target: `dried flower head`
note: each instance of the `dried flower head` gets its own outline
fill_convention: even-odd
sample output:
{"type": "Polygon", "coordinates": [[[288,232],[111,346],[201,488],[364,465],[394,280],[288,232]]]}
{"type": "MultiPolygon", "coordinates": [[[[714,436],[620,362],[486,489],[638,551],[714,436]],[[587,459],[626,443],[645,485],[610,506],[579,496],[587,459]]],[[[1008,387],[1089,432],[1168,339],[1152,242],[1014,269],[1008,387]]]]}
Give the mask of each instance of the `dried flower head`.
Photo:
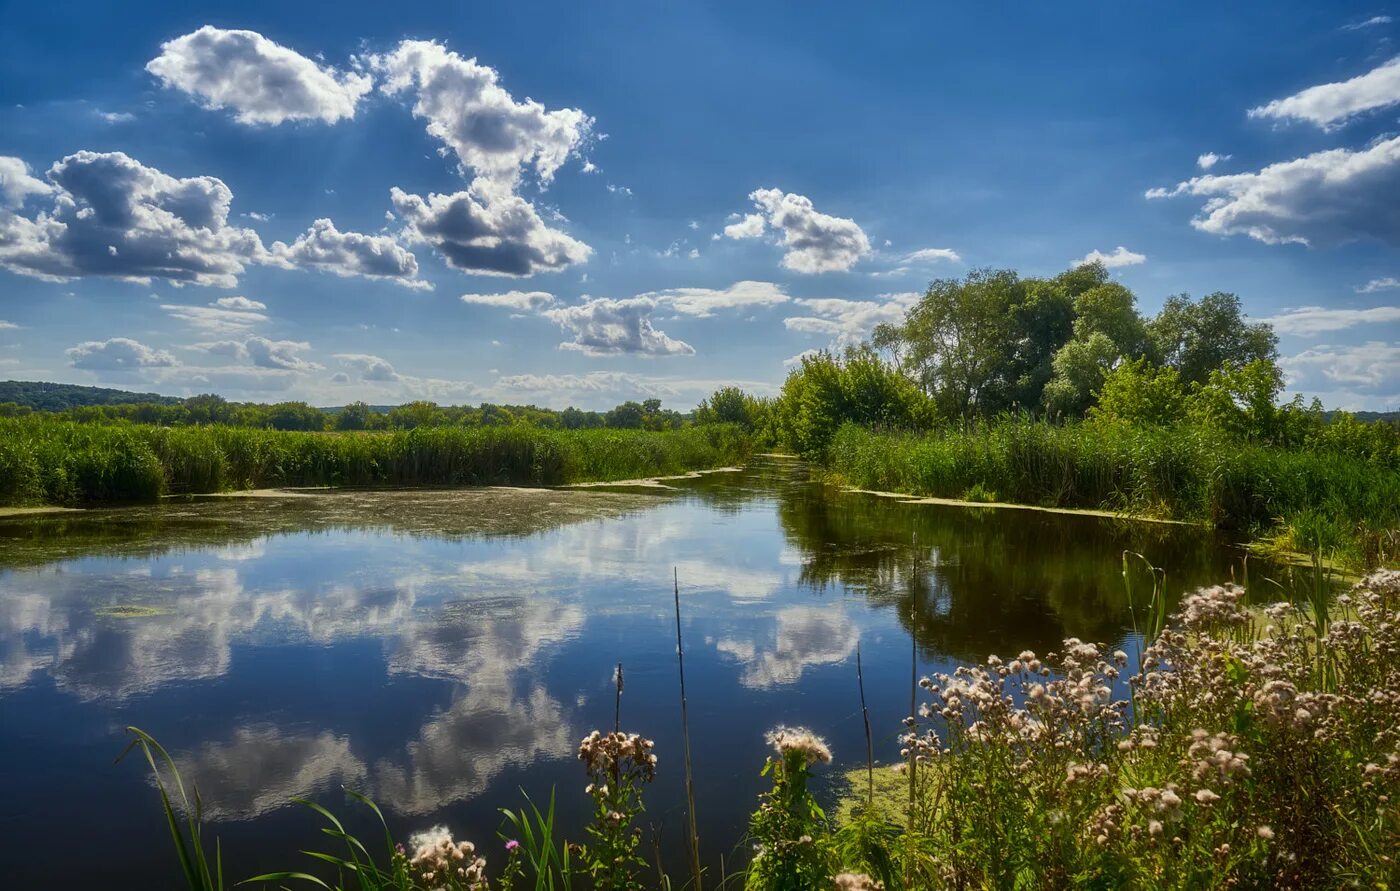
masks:
{"type": "Polygon", "coordinates": [[[795,754],[800,754],[808,767],[818,763],[829,763],[832,757],[831,752],[825,741],[807,728],[790,728],[781,725],[765,735],[765,739],[783,759],[795,754]]]}

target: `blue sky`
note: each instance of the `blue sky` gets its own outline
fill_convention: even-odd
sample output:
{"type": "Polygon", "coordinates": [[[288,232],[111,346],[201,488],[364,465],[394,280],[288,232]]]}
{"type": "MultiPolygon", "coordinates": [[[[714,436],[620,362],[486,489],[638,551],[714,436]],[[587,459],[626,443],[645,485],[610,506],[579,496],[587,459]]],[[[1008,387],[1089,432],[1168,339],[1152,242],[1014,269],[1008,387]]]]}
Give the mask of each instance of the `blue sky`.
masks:
{"type": "Polygon", "coordinates": [[[737,4],[343,3],[328,15],[303,4],[6,4],[0,44],[0,375],[255,400],[509,402],[602,407],[653,394],[682,409],[726,381],[770,393],[802,351],[852,342],[908,305],[930,280],[989,265],[1049,276],[1097,250],[1150,313],[1171,293],[1237,292],[1250,314],[1277,324],[1291,388],[1345,408],[1400,408],[1400,110],[1400,11],[1383,3],[967,4],[737,4]]]}

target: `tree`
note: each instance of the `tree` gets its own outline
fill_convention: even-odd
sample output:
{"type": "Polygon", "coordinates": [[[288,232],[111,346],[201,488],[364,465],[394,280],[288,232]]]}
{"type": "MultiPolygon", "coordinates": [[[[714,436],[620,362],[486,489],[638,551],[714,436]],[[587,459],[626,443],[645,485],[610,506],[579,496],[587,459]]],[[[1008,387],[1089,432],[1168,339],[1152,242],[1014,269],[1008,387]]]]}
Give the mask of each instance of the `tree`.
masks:
{"type": "Polygon", "coordinates": [[[728,423],[737,424],[749,429],[754,423],[753,399],[749,397],[738,387],[730,386],[717,389],[707,400],[702,400],[695,412],[696,423],[728,423]]]}
{"type": "Polygon", "coordinates": [[[643,413],[643,406],[635,401],[627,401],[608,411],[605,416],[605,427],[619,429],[638,429],[642,427],[643,413]]]}
{"type": "MultiPolygon", "coordinates": [[[[1079,292],[1074,299],[1074,319],[1071,338],[1057,352],[1052,362],[1054,375],[1044,392],[1044,406],[1053,414],[1077,418],[1086,412],[1109,373],[1123,360],[1140,358],[1151,354],[1151,343],[1146,324],[1137,310],[1135,295],[1122,284],[1106,281],[1079,292]]],[[[1081,284],[1088,280],[1082,268],[1072,271],[1081,284]]]]}
{"type": "Polygon", "coordinates": [[[1277,337],[1268,323],[1249,324],[1245,320],[1239,298],[1232,293],[1214,292],[1195,302],[1186,294],[1169,296],[1157,317],[1150,322],[1148,328],[1157,353],[1162,363],[1177,370],[1184,384],[1205,384],[1216,369],[1240,369],[1257,360],[1275,361],[1277,357],[1277,337]]]}
{"type": "Polygon", "coordinates": [[[1167,426],[1181,421],[1185,415],[1187,394],[1175,369],[1157,367],[1145,358],[1121,362],[1105,379],[1099,392],[1097,403],[1089,411],[1090,417],[1096,421],[1113,423],[1118,422],[1136,425],[1167,426]]]}
{"type": "Polygon", "coordinates": [[[358,401],[344,406],[336,416],[334,425],[337,430],[363,430],[369,427],[371,408],[364,401],[358,401]]]}

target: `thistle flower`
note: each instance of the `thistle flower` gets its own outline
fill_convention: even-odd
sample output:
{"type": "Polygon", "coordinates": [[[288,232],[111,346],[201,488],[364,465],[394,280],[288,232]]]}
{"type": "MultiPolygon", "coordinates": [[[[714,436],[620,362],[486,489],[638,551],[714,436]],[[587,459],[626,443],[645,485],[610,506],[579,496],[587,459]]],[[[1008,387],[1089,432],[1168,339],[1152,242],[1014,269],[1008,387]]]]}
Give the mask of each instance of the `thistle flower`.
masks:
{"type": "Polygon", "coordinates": [[[829,763],[832,757],[831,752],[825,741],[807,728],[790,728],[781,725],[765,735],[766,740],[784,760],[792,754],[800,754],[808,767],[818,763],[829,763]]]}
{"type": "Polygon", "coordinates": [[[884,884],[863,873],[848,873],[837,874],[834,878],[834,891],[884,891],[884,884]]]}

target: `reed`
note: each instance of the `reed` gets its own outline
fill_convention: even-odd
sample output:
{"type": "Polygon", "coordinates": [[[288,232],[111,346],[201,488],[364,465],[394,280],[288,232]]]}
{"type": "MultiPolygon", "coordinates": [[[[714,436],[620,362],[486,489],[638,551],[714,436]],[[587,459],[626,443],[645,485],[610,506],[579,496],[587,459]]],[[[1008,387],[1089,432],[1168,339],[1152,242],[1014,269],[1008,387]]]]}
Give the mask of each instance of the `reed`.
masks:
{"type": "Polygon", "coordinates": [[[528,427],[445,427],[379,432],[295,432],[213,425],[167,428],[129,423],[83,424],[40,416],[0,418],[0,503],[69,505],[118,501],[149,501],[166,494],[203,493],[278,486],[370,486],[553,485],[584,481],[610,481],[677,473],[735,463],[749,454],[749,437],[731,425],[710,425],[663,432],[624,430],[551,430],[528,427]]]}
{"type": "Polygon", "coordinates": [[[1201,429],[1108,427],[1085,424],[1056,425],[1013,419],[919,434],[883,433],[847,424],[838,431],[827,454],[828,467],[844,481],[857,487],[961,499],[968,492],[995,492],[1002,501],[1053,507],[1101,509],[1205,523],[1307,555],[1319,550],[1362,568],[1395,560],[1395,530],[1400,529],[1400,470],[1393,464],[1338,453],[1227,442],[1201,429]]]}

